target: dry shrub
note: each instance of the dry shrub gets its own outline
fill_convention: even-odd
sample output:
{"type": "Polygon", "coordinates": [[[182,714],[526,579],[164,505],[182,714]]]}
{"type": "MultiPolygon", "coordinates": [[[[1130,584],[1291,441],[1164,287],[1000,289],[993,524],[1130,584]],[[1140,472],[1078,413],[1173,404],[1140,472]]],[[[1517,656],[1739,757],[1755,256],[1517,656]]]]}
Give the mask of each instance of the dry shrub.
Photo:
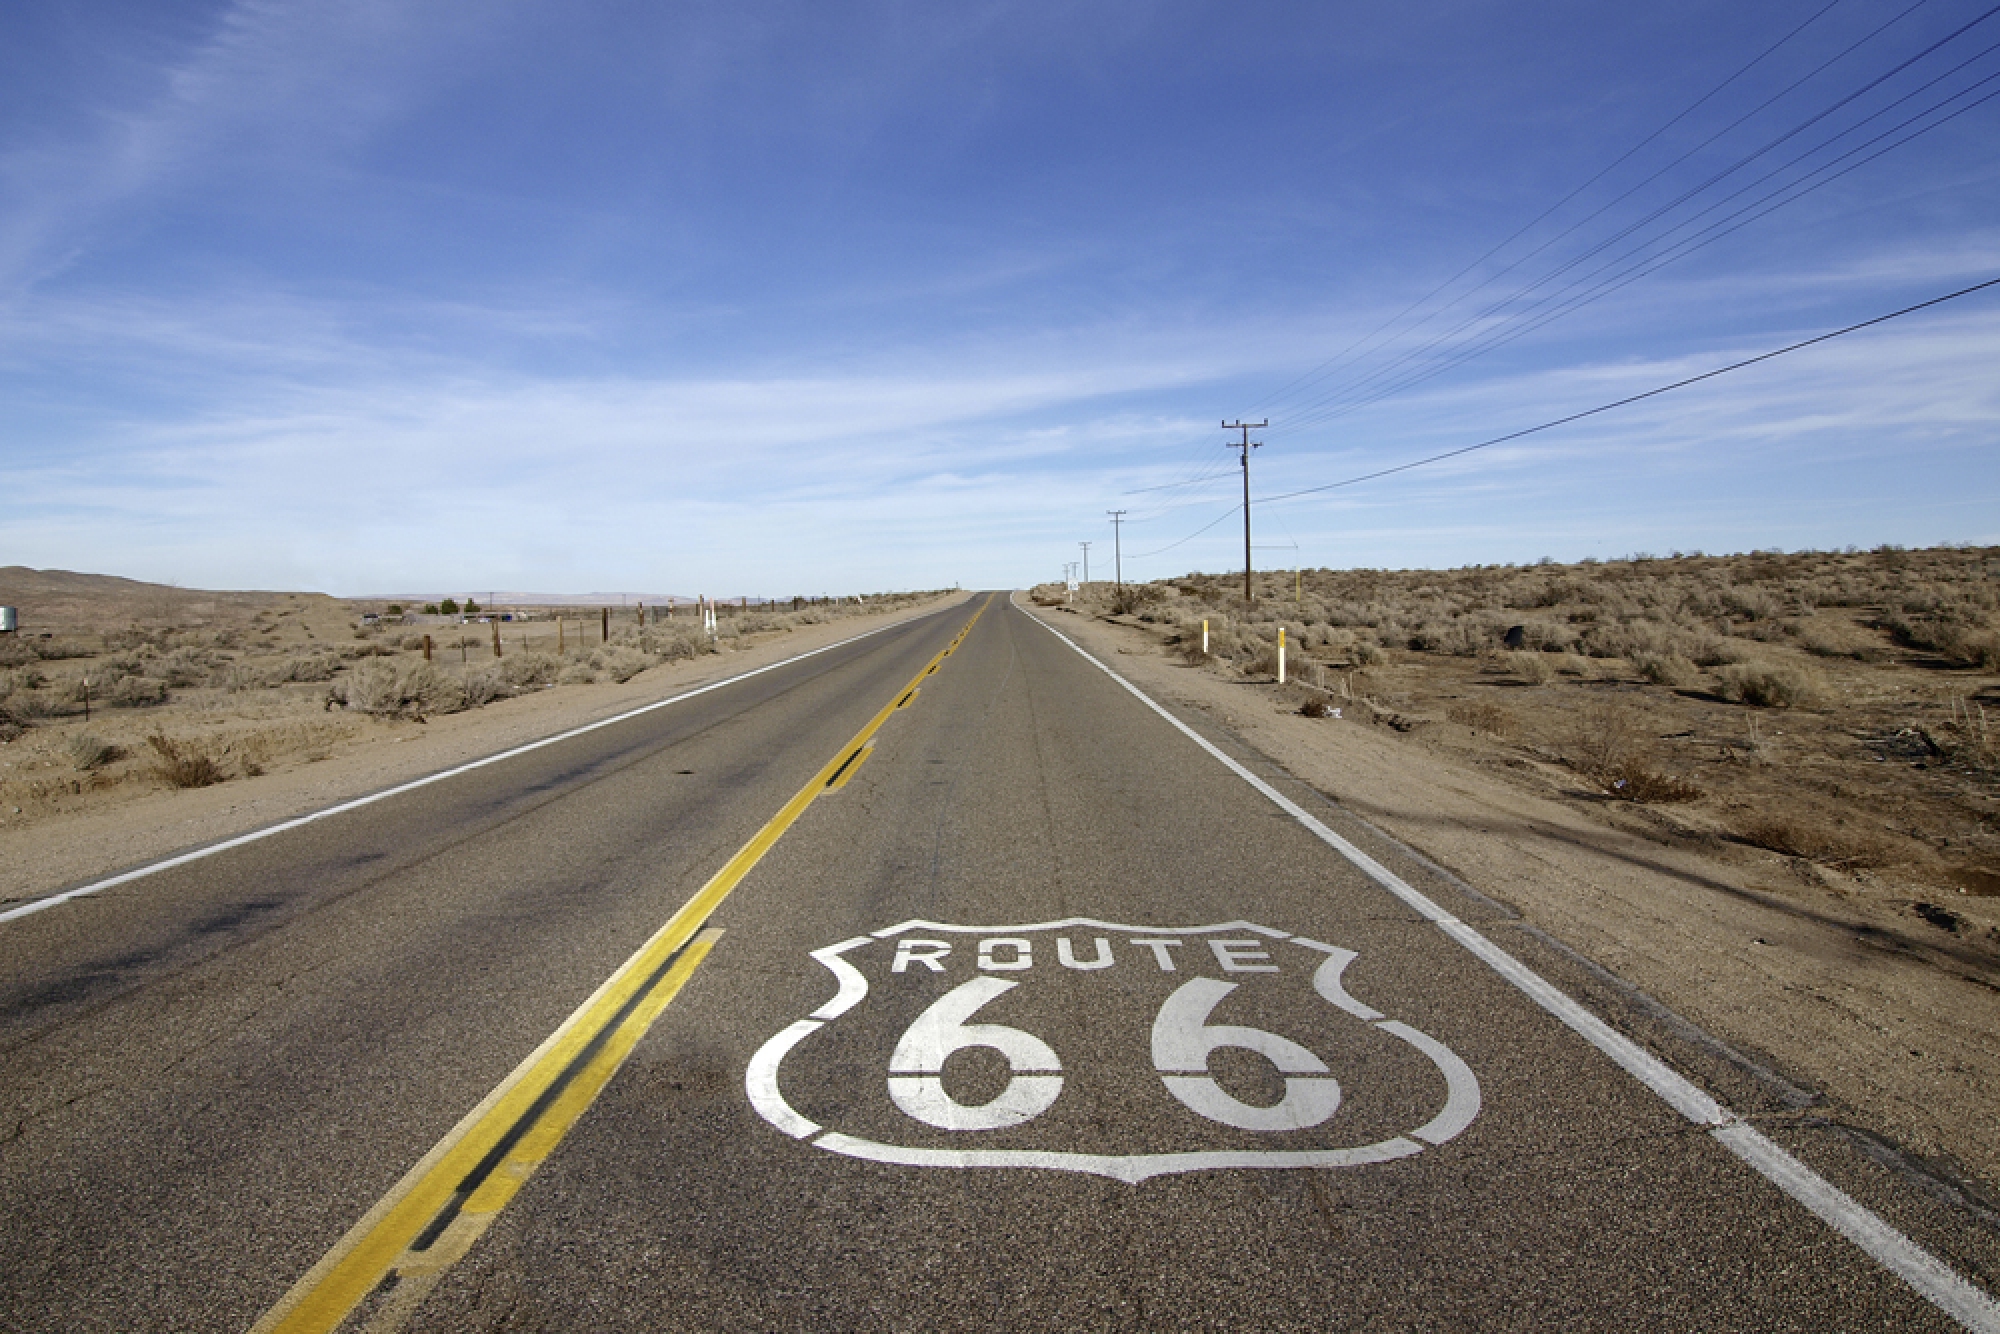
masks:
{"type": "Polygon", "coordinates": [[[1334,707],[1330,702],[1323,698],[1316,696],[1306,699],[1297,712],[1303,716],[1316,719],[1328,717],[1333,713],[1334,707]]]}
{"type": "Polygon", "coordinates": [[[1725,697],[1754,707],[1777,708],[1807,708],[1822,703],[1826,694],[1824,684],[1816,673],[1804,668],[1777,664],[1754,662],[1724,666],[1716,672],[1725,697]]]}
{"type": "Polygon", "coordinates": [[[1652,768],[1641,760],[1631,759],[1611,771],[1598,775],[1609,794],[1618,799],[1651,804],[1663,804],[1696,800],[1705,794],[1698,786],[1677,777],[1652,768]]]}
{"type": "Polygon", "coordinates": [[[268,683],[264,673],[246,664],[231,663],[218,674],[217,685],[233,694],[264,688],[268,683]]]}
{"type": "Polygon", "coordinates": [[[329,687],[328,703],[375,716],[421,717],[427,714],[454,712],[467,706],[465,686],[432,666],[421,661],[399,665],[380,659],[363,664],[329,687]]]}
{"type": "Polygon", "coordinates": [[[323,653],[294,658],[265,677],[267,684],[279,684],[288,682],[313,683],[331,680],[341,667],[340,659],[335,655],[323,653]]]}
{"type": "Polygon", "coordinates": [[[507,686],[517,689],[555,683],[562,667],[561,661],[553,655],[540,652],[527,652],[513,655],[503,660],[498,669],[507,686]]]}
{"type": "Polygon", "coordinates": [[[0,700],[4,700],[17,693],[39,688],[46,683],[46,678],[39,671],[30,667],[17,670],[0,670],[0,700]]]}
{"type": "Polygon", "coordinates": [[[36,652],[32,642],[17,635],[0,637],[0,668],[12,668],[23,667],[39,661],[40,655],[36,652]]]}
{"type": "Polygon", "coordinates": [[[147,743],[156,754],[151,771],[170,786],[178,789],[199,788],[223,782],[226,776],[215,758],[193,745],[176,741],[160,732],[147,737],[147,743]]]}
{"type": "Polygon", "coordinates": [[[1547,684],[1553,677],[1556,671],[1547,656],[1538,652],[1519,651],[1504,654],[1504,660],[1509,670],[1524,682],[1534,685],[1547,684]]]}
{"type": "Polygon", "coordinates": [[[68,740],[66,748],[73,765],[79,772],[91,772],[105,767],[123,757],[123,749],[90,733],[79,733],[68,740]]]}
{"type": "Polygon", "coordinates": [[[53,691],[30,690],[17,692],[8,697],[7,704],[12,715],[23,722],[56,717],[71,711],[71,702],[53,691]]]}
{"type": "Polygon", "coordinates": [[[2000,774],[2000,747],[1997,747],[1982,703],[1954,697],[1951,702],[1951,716],[1936,738],[1927,737],[1949,762],[1986,775],[2000,774]]]}
{"type": "Polygon", "coordinates": [[[1447,708],[1447,719],[1475,730],[1502,737],[1512,736],[1518,728],[1514,714],[1492,701],[1458,701],[1447,708]]]}
{"type": "Polygon", "coordinates": [[[1632,710],[1618,703],[1605,701],[1583,709],[1573,723],[1563,748],[1566,761],[1572,768],[1592,776],[1619,771],[1646,747],[1646,738],[1632,710]]]}
{"type": "Polygon", "coordinates": [[[1617,799],[1645,803],[1667,803],[1694,800],[1704,795],[1700,787],[1655,768],[1649,740],[1633,710],[1613,702],[1602,702],[1586,710],[1578,717],[1564,751],[1567,764],[1602,785],[1608,794],[1617,799]]]}
{"type": "Polygon", "coordinates": [[[1989,671],[2000,670],[2000,635],[1983,623],[1975,614],[1952,608],[1944,615],[1931,617],[1891,615],[1883,618],[1880,624],[1900,643],[1906,646],[1938,653],[1958,665],[1989,671]]]}
{"type": "Polygon", "coordinates": [[[1689,686],[1699,679],[1699,670],[1693,662],[1677,654],[1640,654],[1632,660],[1634,667],[1642,677],[1653,684],[1676,688],[1689,686]]]}
{"type": "Polygon", "coordinates": [[[25,733],[24,723],[5,707],[0,707],[0,742],[11,742],[25,733]]]}
{"type": "Polygon", "coordinates": [[[156,706],[166,702],[168,694],[167,683],[142,676],[125,676],[116,681],[104,697],[110,706],[123,708],[156,706]]]}
{"type": "Polygon", "coordinates": [[[513,692],[509,685],[502,667],[497,665],[473,669],[465,673],[461,682],[466,706],[472,708],[482,707],[499,699],[510,697],[513,692]]]}
{"type": "Polygon", "coordinates": [[[1110,605],[1113,614],[1130,614],[1162,599],[1166,591],[1155,586],[1146,584],[1125,584],[1115,588],[1110,605]]]}
{"type": "Polygon", "coordinates": [[[601,648],[592,653],[588,663],[599,673],[617,683],[623,683],[653,665],[653,661],[645,652],[620,644],[613,644],[601,648]]]}
{"type": "Polygon", "coordinates": [[[1734,830],[1739,841],[1786,855],[1843,867],[1855,867],[1879,864],[1885,852],[1880,845],[1844,834],[1825,825],[1794,817],[1766,815],[1744,822],[1734,830]]]}

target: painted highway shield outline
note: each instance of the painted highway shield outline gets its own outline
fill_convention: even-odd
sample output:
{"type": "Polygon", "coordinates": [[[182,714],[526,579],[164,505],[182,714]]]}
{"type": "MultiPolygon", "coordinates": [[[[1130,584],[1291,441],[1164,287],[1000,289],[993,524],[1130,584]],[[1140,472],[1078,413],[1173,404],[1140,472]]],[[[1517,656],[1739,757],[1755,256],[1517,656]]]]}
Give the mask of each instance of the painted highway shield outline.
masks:
{"type": "MultiPolygon", "coordinates": [[[[1472,1071],[1453,1051],[1422,1032],[1361,1003],[1344,990],[1341,976],[1355,952],[1246,921],[1183,928],[1137,927],[1084,917],[1044,923],[1007,926],[963,926],[915,920],[809,952],[835,976],[837,993],[805,1019],[794,1022],[768,1040],[751,1059],[745,1074],[746,1094],[757,1113],[779,1131],[830,1152],[885,1164],[947,1168],[1034,1168],[1089,1173],[1136,1184],[1155,1176],[1198,1170],[1332,1168],[1360,1166],[1408,1157],[1453,1139],[1470,1125],[1481,1109],[1480,1086],[1472,1071]],[[1336,1008],[1414,1048],[1435,1066],[1447,1086],[1444,1105],[1430,1121],[1401,1135],[1354,1148],[1294,1150],[1214,1150],[1120,1155],[996,1148],[937,1149],[892,1145],[828,1130],[796,1111],[785,1101],[778,1084],[778,1068],[794,1047],[860,1003],[869,993],[869,979],[842,955],[859,947],[914,932],[995,937],[1081,928],[1148,936],[1196,937],[1247,932],[1325,954],[1313,973],[1312,990],[1336,1008]]],[[[892,1087],[910,1076],[892,1076],[892,1087]]]]}

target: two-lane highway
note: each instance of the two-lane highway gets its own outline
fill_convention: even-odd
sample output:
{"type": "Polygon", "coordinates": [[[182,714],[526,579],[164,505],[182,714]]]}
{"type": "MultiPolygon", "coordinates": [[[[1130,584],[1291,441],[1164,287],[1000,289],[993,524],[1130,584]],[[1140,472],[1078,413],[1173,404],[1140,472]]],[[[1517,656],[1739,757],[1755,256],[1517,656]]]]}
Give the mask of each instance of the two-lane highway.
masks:
{"type": "Polygon", "coordinates": [[[1055,634],[998,595],[412,792],[0,925],[0,1068],[12,1115],[0,1156],[0,1309],[17,1329],[395,1328],[460,1330],[989,1328],[2000,1329],[1984,1296],[1800,1165],[1767,1139],[1695,1090],[1497,953],[1481,932],[1500,912],[1379,846],[1342,849],[1338,812],[1251,782],[1055,634]]]}

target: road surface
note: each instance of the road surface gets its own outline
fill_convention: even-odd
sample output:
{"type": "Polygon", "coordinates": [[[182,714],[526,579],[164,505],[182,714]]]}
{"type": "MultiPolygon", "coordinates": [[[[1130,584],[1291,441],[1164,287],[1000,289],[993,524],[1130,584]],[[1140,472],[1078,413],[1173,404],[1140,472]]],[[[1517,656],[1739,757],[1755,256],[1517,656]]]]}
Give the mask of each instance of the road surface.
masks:
{"type": "Polygon", "coordinates": [[[0,1320],[10,1330],[1688,1329],[1780,1330],[2000,1328],[1988,1298],[1994,1244],[1673,1023],[1644,1014],[1608,980],[1195,719],[1176,723],[1001,595],[985,596],[640,715],[0,923],[0,1068],[9,1114],[0,1151],[0,1320]]]}

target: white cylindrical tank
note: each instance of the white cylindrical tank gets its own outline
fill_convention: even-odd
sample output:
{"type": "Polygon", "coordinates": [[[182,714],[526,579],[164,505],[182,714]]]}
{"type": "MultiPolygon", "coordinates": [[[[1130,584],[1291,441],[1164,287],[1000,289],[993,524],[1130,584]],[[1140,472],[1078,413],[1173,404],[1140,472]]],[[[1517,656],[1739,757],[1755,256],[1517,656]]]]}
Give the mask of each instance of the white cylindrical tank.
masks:
{"type": "Polygon", "coordinates": [[[10,606],[0,606],[0,633],[13,633],[17,631],[18,625],[17,608],[10,606]]]}

